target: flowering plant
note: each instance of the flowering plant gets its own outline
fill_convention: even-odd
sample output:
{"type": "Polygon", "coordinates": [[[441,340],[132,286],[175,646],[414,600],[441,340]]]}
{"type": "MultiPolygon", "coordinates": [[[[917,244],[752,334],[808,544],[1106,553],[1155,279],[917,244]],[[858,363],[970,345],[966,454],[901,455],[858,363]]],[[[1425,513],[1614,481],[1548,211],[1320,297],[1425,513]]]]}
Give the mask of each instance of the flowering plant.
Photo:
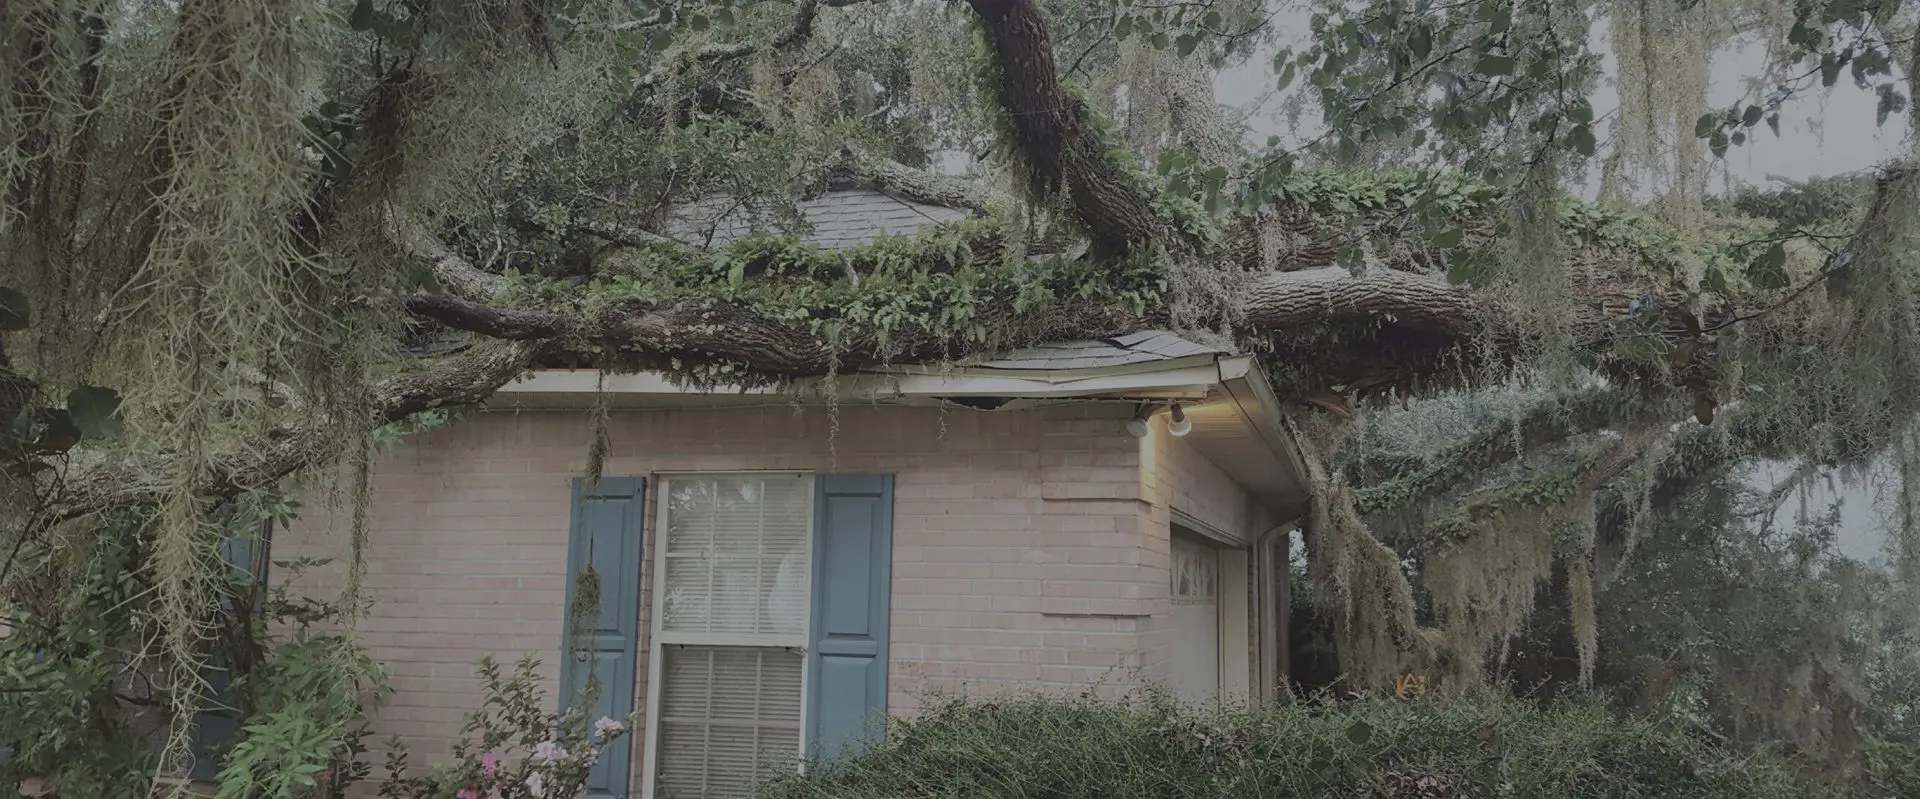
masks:
{"type": "MultiPolygon", "coordinates": [[[[548,706],[536,685],[537,660],[523,658],[510,676],[504,676],[492,658],[483,658],[478,669],[488,697],[482,707],[470,715],[462,729],[463,739],[453,747],[453,758],[424,775],[408,775],[405,748],[394,739],[380,796],[390,799],[575,799],[583,794],[592,769],[604,751],[627,732],[631,721],[602,717],[588,723],[586,714],[574,708],[556,714],[542,709],[548,706]]],[[[592,704],[590,695],[574,704],[575,708],[592,704]]]]}

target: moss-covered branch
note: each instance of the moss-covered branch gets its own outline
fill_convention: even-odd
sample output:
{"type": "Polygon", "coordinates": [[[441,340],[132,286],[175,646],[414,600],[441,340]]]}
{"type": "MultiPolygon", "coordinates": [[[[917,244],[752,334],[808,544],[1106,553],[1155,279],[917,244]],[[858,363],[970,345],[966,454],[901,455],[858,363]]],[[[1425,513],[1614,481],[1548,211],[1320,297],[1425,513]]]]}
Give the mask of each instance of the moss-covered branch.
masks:
{"type": "Polygon", "coordinates": [[[1409,508],[1463,488],[1498,465],[1537,453],[1541,448],[1564,442],[1573,437],[1606,429],[1638,425],[1673,416],[1675,410],[1663,403],[1649,402],[1616,388],[1592,388],[1567,397],[1551,397],[1513,419],[1504,419],[1488,424],[1430,458],[1355,492],[1355,506],[1366,515],[1409,508]]]}
{"type": "MultiPolygon", "coordinates": [[[[390,377],[372,387],[366,407],[369,427],[400,421],[424,411],[482,402],[504,385],[522,374],[533,361],[539,345],[521,342],[485,345],[470,352],[390,377]]],[[[337,420],[313,419],[302,425],[271,431],[256,445],[217,456],[199,493],[208,498],[223,499],[272,484],[279,479],[337,457],[337,444],[328,435],[338,427],[337,420]]],[[[156,481],[174,469],[171,457],[115,458],[70,474],[62,491],[35,516],[36,527],[116,508],[151,506],[163,498],[166,486],[156,481]]]]}

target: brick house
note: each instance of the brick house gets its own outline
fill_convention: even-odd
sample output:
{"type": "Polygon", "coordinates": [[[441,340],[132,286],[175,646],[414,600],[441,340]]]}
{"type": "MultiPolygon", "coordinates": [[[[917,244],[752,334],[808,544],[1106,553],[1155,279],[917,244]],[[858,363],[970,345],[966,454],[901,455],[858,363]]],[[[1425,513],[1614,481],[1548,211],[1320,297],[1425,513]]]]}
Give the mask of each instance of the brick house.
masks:
{"type": "MultiPolygon", "coordinates": [[[[1302,513],[1306,490],[1271,389],[1254,361],[1154,330],[1108,340],[1058,343],[946,368],[898,366],[840,377],[834,407],[807,395],[683,390],[656,374],[608,376],[610,453],[599,483],[584,484],[596,372],[535,372],[497,394],[484,414],[404,441],[375,464],[365,587],[376,603],[357,631],[391,672],[395,692],[373,725],[378,738],[404,736],[423,763],[444,754],[480,697],[472,665],[484,654],[508,661],[536,652],[561,697],[578,689],[592,668],[603,687],[599,712],[640,717],[629,747],[600,761],[593,796],[731,796],[799,754],[829,754],[878,736],[880,716],[911,716],[931,695],[1039,691],[1126,693],[1155,682],[1194,702],[1264,697],[1282,679],[1287,526],[1302,513]],[[574,657],[562,656],[573,576],[590,563],[601,585],[594,632],[574,657]]],[[[860,240],[847,226],[901,233],[961,215],[862,187],[841,187],[801,207],[823,247],[860,240]]],[[[345,557],[344,521],[321,514],[273,536],[273,557],[345,557]]],[[[337,571],[303,575],[303,588],[336,589],[337,571]]],[[[706,224],[719,240],[746,227],[706,224]]]]}

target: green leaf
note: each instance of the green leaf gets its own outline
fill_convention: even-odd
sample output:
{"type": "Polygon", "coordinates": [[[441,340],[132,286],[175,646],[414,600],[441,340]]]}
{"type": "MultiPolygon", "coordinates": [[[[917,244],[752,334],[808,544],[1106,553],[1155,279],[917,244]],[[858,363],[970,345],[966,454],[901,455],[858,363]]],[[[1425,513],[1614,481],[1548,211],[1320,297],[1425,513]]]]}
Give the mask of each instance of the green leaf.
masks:
{"type": "Polygon", "coordinates": [[[1484,281],[1488,274],[1487,264],[1481,259],[1463,255],[1450,261],[1447,277],[1449,283],[1457,285],[1476,285],[1484,281]]]}
{"type": "Polygon", "coordinates": [[[1419,24],[1414,26],[1408,37],[1408,46],[1413,55],[1417,58],[1424,59],[1428,57],[1432,50],[1433,40],[1431,27],[1425,24],[1419,24]]]}
{"type": "Polygon", "coordinates": [[[1459,246],[1463,240],[1464,236],[1463,230],[1457,227],[1449,227],[1435,234],[1433,241],[1436,246],[1445,249],[1449,249],[1459,246]]]}
{"type": "Polygon", "coordinates": [[[1177,50],[1179,55],[1184,57],[1192,54],[1197,47],[1200,37],[1198,34],[1185,34],[1178,37],[1177,44],[1177,50]]]}
{"type": "Polygon", "coordinates": [[[1890,115],[1900,113],[1906,110],[1909,99],[1895,90],[1892,84],[1883,84],[1878,87],[1877,120],[1877,125],[1884,126],[1890,115]]]}
{"type": "Polygon", "coordinates": [[[367,31],[372,30],[375,20],[375,11],[372,4],[372,0],[358,0],[348,16],[348,24],[351,29],[357,31],[367,31]]]}
{"type": "Polygon", "coordinates": [[[1587,100],[1581,99],[1569,106],[1566,113],[1570,120],[1583,125],[1590,124],[1594,117],[1592,106],[1587,100]]]}
{"type": "Polygon", "coordinates": [[[26,329],[31,323],[31,304],[24,292],[8,287],[0,287],[0,330],[12,331],[26,329]]]}
{"type": "Polygon", "coordinates": [[[1506,2],[1483,2],[1480,9],[1480,16],[1487,20],[1489,30],[1496,34],[1504,33],[1510,29],[1512,24],[1512,6],[1506,2]]]}
{"type": "Polygon", "coordinates": [[[1276,84],[1276,90],[1285,90],[1291,83],[1294,79],[1296,74],[1296,66],[1292,61],[1288,61],[1278,72],[1276,84]]]}
{"type": "Polygon", "coordinates": [[[1169,36],[1163,30],[1152,34],[1149,40],[1151,45],[1156,49],[1164,49],[1168,47],[1170,42],[1169,36]]]}
{"type": "Polygon", "coordinates": [[[1749,265],[1749,279],[1755,287],[1764,290],[1776,290],[1786,288],[1791,281],[1785,270],[1786,254],[1783,243],[1776,242],[1749,265]]]}
{"type": "MultiPolygon", "coordinates": [[[[1113,34],[1116,39],[1124,41],[1131,35],[1135,27],[1134,17],[1129,14],[1119,16],[1114,25],[1113,30],[1113,34]]],[[[1276,64],[1278,59],[1277,55],[1276,64]]]]}
{"type": "Polygon", "coordinates": [[[1765,120],[1772,132],[1777,138],[1780,134],[1779,119],[1779,115],[1777,114],[1768,115],[1765,120]]]}
{"type": "Polygon", "coordinates": [[[1741,120],[1743,125],[1751,127],[1759,123],[1764,113],[1763,109],[1757,105],[1748,105],[1744,112],[1741,120]]]}
{"type": "Polygon", "coordinates": [[[1696,121],[1694,129],[1694,135],[1698,138],[1705,138],[1712,135],[1717,125],[1716,114],[1712,113],[1708,113],[1699,117],[1696,121]]]}
{"type": "Polygon", "coordinates": [[[1484,54],[1477,60],[1475,70],[1489,76],[1505,76],[1511,74],[1515,63],[1513,57],[1491,54],[1484,54]]]}
{"type": "Polygon", "coordinates": [[[116,390],[107,388],[83,385],[69,393],[66,403],[66,409],[74,424],[85,437],[95,439],[111,439],[120,435],[122,428],[117,413],[122,401],[116,390]]]}
{"type": "Polygon", "coordinates": [[[1346,729],[1345,734],[1346,739],[1356,745],[1364,745],[1373,737],[1373,729],[1366,721],[1356,721],[1346,729]]]}
{"type": "Polygon", "coordinates": [[[1821,70],[1823,87],[1831,87],[1836,84],[1842,68],[1846,63],[1832,53],[1822,54],[1821,70]]]}
{"type": "Polygon", "coordinates": [[[1583,156],[1593,156],[1597,145],[1596,138],[1589,125],[1577,124],[1569,131],[1569,145],[1583,156]]]}
{"type": "Polygon", "coordinates": [[[1730,286],[1724,268],[1717,265],[1706,270],[1704,278],[1704,283],[1707,288],[1715,293],[1724,294],[1728,293],[1730,286]]]}

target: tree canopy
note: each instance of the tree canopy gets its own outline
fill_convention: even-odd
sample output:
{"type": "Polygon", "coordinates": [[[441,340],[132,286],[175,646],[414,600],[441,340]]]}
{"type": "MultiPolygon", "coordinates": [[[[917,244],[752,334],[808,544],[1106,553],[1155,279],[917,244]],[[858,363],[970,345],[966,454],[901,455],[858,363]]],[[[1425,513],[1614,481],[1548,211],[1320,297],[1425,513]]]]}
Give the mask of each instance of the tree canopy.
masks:
{"type": "MultiPolygon", "coordinates": [[[[1809,98],[1845,79],[1877,97],[1877,118],[1832,124],[1902,124],[1920,139],[1920,6],[1900,0],[1693,0],[1545,2],[1314,0],[1307,47],[1275,52],[1274,9],[1254,0],[967,0],[486,0],[461,4],[426,0],[12,0],[0,12],[0,408],[6,552],[73,535],[121,535],[135,519],[152,583],[153,654],[186,665],[205,657],[216,518],[224,504],[293,480],[346,473],[363,496],[375,437],[428,411],[474,405],[536,365],[662,371],[699,384],[773,384],[822,379],[889,362],[940,361],[1024,344],[1166,326],[1259,355],[1286,398],[1315,486],[1303,529],[1312,584],[1348,684],[1373,687],[1414,665],[1471,685],[1504,656],[1550,582],[1567,606],[1583,682],[1594,675],[1601,638],[1594,588],[1630,570],[1651,521],[1759,460],[1846,469],[1917,461],[1920,148],[1868,175],[1727,195],[1708,192],[1713,162],[1811,108],[1809,98]],[[773,232],[718,246],[668,235],[668,210],[685,199],[720,192],[792,233],[795,202],[833,174],[849,174],[913,198],[970,210],[974,218],[829,254],[773,232]],[[1258,58],[1326,132],[1312,142],[1257,145],[1213,93],[1213,73],[1258,58]],[[1741,103],[1708,106],[1707,64],[1735,45],[1765,53],[1741,103]],[[398,342],[425,326],[475,334],[473,347],[430,359],[399,358],[398,342]],[[1400,433],[1409,417],[1467,422],[1447,441],[1400,433]],[[1596,202],[1569,193],[1591,166],[1601,177],[1596,202]],[[1596,92],[1617,87],[1619,108],[1596,114],[1596,92]]],[[[21,574],[5,555],[0,592],[52,601],[55,573],[21,574]]],[[[1920,534],[1906,521],[1901,569],[1920,575],[1920,534]]]]}

